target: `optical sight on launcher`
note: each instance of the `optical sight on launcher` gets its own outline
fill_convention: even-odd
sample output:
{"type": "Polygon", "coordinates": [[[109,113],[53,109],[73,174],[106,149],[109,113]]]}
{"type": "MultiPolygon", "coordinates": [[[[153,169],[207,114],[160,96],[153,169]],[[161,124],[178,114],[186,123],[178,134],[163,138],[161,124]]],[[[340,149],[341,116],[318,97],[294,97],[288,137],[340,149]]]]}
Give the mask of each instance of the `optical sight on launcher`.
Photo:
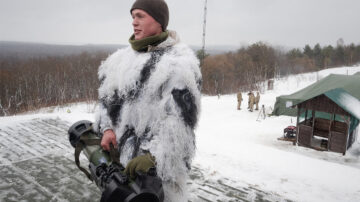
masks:
{"type": "Polygon", "coordinates": [[[155,168],[151,168],[147,173],[137,172],[137,176],[134,181],[124,173],[124,168],[119,161],[119,153],[114,148],[112,144],[110,153],[102,149],[100,145],[101,139],[93,129],[91,121],[83,120],[77,122],[70,127],[68,131],[70,144],[75,148],[75,162],[79,169],[86,174],[91,181],[94,181],[102,193],[100,201],[103,202],[163,202],[164,198],[164,193],[162,185],[162,180],[157,176],[155,168]],[[80,166],[79,156],[82,150],[89,161],[89,167],[90,173],[84,168],[80,166]]]}

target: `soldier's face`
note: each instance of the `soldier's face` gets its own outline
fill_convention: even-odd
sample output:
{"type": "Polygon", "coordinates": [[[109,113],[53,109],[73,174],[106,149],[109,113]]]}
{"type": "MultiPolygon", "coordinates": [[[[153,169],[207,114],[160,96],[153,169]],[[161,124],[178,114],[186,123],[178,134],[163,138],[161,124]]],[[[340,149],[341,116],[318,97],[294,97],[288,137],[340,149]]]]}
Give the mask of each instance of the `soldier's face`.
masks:
{"type": "Polygon", "coordinates": [[[139,40],[147,37],[160,34],[162,31],[161,25],[154,18],[144,11],[139,9],[134,9],[132,12],[132,16],[133,20],[132,25],[133,25],[135,40],[139,40]]]}

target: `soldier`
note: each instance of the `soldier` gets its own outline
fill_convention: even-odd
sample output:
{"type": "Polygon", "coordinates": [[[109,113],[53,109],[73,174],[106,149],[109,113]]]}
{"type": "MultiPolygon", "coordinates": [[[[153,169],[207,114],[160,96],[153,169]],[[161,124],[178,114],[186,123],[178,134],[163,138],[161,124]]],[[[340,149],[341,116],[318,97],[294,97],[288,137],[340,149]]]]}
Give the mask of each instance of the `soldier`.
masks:
{"type": "Polygon", "coordinates": [[[253,93],[251,91],[249,94],[249,109],[252,113],[253,109],[253,107],[255,103],[255,97],[253,93]]]}
{"type": "Polygon", "coordinates": [[[260,99],[260,95],[258,91],[257,94],[255,98],[256,109],[254,110],[259,110],[258,107],[258,106],[260,99]]]}
{"type": "Polygon", "coordinates": [[[254,110],[255,98],[254,93],[251,93],[250,96],[250,111],[252,112],[254,110]]]}
{"type": "Polygon", "coordinates": [[[241,92],[238,92],[237,95],[237,102],[238,100],[237,110],[238,110],[242,109],[239,107],[241,107],[241,103],[243,99],[242,100],[242,96],[241,92]]]}
{"type": "Polygon", "coordinates": [[[98,74],[100,80],[99,97],[101,102],[96,118],[98,131],[103,134],[101,144],[105,150],[109,150],[111,144],[117,146],[120,153],[120,163],[126,167],[124,172],[133,177],[138,171],[146,172],[152,167],[156,167],[157,175],[162,179],[165,195],[165,201],[178,202],[187,201],[187,178],[195,152],[195,135],[194,130],[197,124],[200,105],[201,73],[199,67],[199,62],[192,50],[186,45],[180,42],[178,35],[173,31],[167,30],[169,15],[168,6],[164,0],[136,0],[130,11],[132,19],[133,33],[129,40],[130,46],[119,50],[110,56],[100,65],[98,74]]]}

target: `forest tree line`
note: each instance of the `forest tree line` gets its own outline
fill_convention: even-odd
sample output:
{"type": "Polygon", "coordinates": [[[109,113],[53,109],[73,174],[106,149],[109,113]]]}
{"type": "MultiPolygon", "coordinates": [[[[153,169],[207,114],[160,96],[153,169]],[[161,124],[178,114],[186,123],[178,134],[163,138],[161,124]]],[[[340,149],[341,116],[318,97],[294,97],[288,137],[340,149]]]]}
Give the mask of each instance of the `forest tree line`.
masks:
{"type": "Polygon", "coordinates": [[[205,55],[202,65],[203,85],[203,93],[211,95],[236,93],[237,91],[262,90],[263,86],[259,86],[260,83],[268,79],[282,77],[293,74],[317,71],[327,68],[342,66],[351,66],[360,63],[360,45],[351,44],[345,45],[342,39],[339,39],[335,47],[330,45],[321,47],[318,43],[313,47],[307,45],[301,49],[297,48],[286,51],[269,45],[263,42],[259,42],[249,46],[241,48],[235,52],[229,52],[224,54],[214,55],[207,55],[198,50],[197,54],[200,59],[205,55]]]}
{"type": "MultiPolygon", "coordinates": [[[[78,55],[64,56],[39,57],[26,59],[16,57],[0,58],[0,116],[15,114],[44,107],[84,101],[89,102],[96,101],[98,97],[97,90],[99,86],[97,71],[100,63],[110,54],[106,52],[84,53],[78,55]]],[[[302,49],[294,49],[285,51],[261,42],[256,43],[247,47],[242,47],[236,51],[217,55],[208,55],[197,52],[200,59],[205,57],[201,64],[201,69],[203,76],[203,84],[202,93],[210,95],[234,93],[240,91],[261,90],[259,83],[268,79],[294,74],[315,71],[326,68],[345,65],[349,66],[360,62],[360,45],[345,45],[339,41],[336,47],[328,46],[322,47],[318,44],[313,47],[307,45],[302,49]]]]}
{"type": "Polygon", "coordinates": [[[55,57],[56,56],[41,58],[32,58],[25,60],[18,58],[4,59],[0,59],[0,116],[9,115],[50,106],[60,105],[68,103],[84,101],[92,101],[97,100],[97,90],[99,83],[97,76],[97,71],[101,61],[105,59],[107,54],[102,52],[92,53],[84,53],[78,55],[55,57]]]}

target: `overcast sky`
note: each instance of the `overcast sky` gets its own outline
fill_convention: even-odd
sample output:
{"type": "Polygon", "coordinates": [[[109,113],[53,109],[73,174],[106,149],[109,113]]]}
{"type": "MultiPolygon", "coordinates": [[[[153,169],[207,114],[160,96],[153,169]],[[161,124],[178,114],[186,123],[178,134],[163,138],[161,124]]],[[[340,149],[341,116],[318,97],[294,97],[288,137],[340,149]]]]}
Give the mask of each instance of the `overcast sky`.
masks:
{"type": "MultiPolygon", "coordinates": [[[[273,45],[279,45],[287,47],[302,47],[306,44],[314,45],[318,42],[322,45],[335,44],[339,38],[343,38],[346,44],[351,43],[360,44],[360,0],[208,0],[207,31],[206,45],[228,45],[237,46],[251,44],[259,41],[263,41],[273,45]]],[[[128,39],[132,33],[131,20],[129,9],[134,1],[130,0],[0,0],[0,41],[23,41],[62,44],[128,44],[128,39]]],[[[177,31],[182,41],[191,45],[201,45],[202,39],[202,29],[204,0],[167,0],[170,12],[169,29],[177,31]]]]}

